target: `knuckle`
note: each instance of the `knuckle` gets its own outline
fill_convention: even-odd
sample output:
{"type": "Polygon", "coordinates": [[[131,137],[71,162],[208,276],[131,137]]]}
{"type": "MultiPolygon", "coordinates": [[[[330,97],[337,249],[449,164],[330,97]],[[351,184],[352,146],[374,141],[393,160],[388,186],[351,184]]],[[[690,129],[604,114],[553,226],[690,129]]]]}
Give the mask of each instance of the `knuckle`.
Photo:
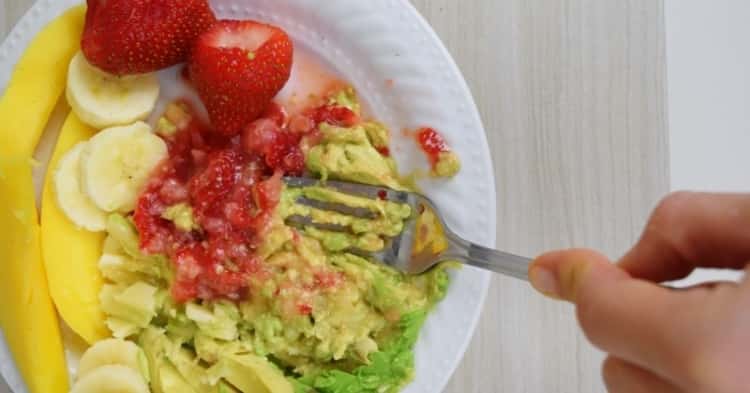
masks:
{"type": "MultiPolygon", "coordinates": [[[[690,242],[687,241],[690,235],[691,228],[685,225],[686,216],[691,214],[698,193],[686,191],[678,191],[671,193],[661,200],[653,211],[644,231],[643,238],[650,238],[653,243],[660,244],[663,249],[675,252],[688,259],[693,258],[690,242]]],[[[686,271],[684,273],[690,272],[691,268],[686,265],[677,267],[686,271]]]]}
{"type": "Polygon", "coordinates": [[[612,356],[609,356],[603,361],[601,370],[603,379],[608,386],[613,382],[620,371],[620,361],[612,356]]]}
{"type": "Polygon", "coordinates": [[[651,216],[650,225],[669,226],[669,224],[675,222],[679,217],[685,213],[685,206],[691,202],[697,193],[686,191],[677,191],[669,194],[658,203],[651,216]]]}

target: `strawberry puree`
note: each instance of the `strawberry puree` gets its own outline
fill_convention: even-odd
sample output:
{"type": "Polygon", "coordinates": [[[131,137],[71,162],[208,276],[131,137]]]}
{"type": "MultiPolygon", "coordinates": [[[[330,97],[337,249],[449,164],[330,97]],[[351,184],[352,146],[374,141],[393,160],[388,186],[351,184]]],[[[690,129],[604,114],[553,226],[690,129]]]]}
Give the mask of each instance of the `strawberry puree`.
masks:
{"type": "Polygon", "coordinates": [[[255,251],[262,243],[274,211],[279,202],[283,175],[301,175],[305,166],[303,148],[315,145],[319,139],[317,125],[324,121],[336,125],[349,126],[357,121],[357,115],[348,109],[325,104],[301,110],[290,117],[283,105],[271,104],[261,118],[247,125],[240,136],[230,137],[214,132],[186,102],[168,106],[164,117],[177,127],[176,133],[164,137],[169,147],[169,158],[156,170],[138,201],[134,220],[140,236],[142,250],[149,254],[166,254],[170,259],[175,271],[171,294],[178,301],[218,298],[241,299],[245,296],[250,279],[264,277],[263,262],[256,257],[255,251]],[[191,230],[176,227],[174,223],[163,217],[167,209],[178,204],[189,206],[197,227],[191,230]]]}
{"type": "MultiPolygon", "coordinates": [[[[175,271],[171,294],[178,301],[218,298],[241,299],[247,295],[248,282],[266,276],[262,261],[255,256],[255,251],[262,242],[272,214],[280,196],[282,175],[300,175],[304,169],[304,150],[318,143],[317,125],[322,122],[349,127],[359,121],[358,115],[345,108],[330,106],[324,101],[328,94],[346,85],[323,63],[305,49],[295,47],[290,80],[257,120],[246,124],[239,136],[223,135],[214,131],[195,95],[190,93],[182,106],[189,108],[189,101],[197,104],[186,113],[188,120],[170,118],[179,127],[176,134],[165,138],[169,147],[169,158],[154,175],[139,199],[134,218],[141,237],[141,247],[145,253],[168,255],[175,271]],[[170,221],[162,217],[166,209],[180,203],[190,205],[198,228],[188,232],[179,229],[170,221]]],[[[162,73],[162,78],[181,86],[181,92],[192,82],[180,79],[179,70],[162,73]]],[[[179,91],[165,91],[165,97],[176,98],[179,91]]],[[[168,118],[171,111],[168,106],[165,113],[168,118]]]]}
{"type": "Polygon", "coordinates": [[[416,135],[417,142],[428,158],[428,159],[433,167],[437,164],[441,153],[450,151],[450,150],[442,135],[432,128],[424,128],[417,130],[416,135]]]}
{"type": "Polygon", "coordinates": [[[239,299],[245,295],[248,278],[262,267],[254,255],[254,249],[259,245],[273,209],[278,202],[281,186],[280,173],[265,165],[260,157],[250,155],[243,151],[238,138],[228,139],[219,137],[193,116],[175,135],[165,138],[169,147],[169,157],[152,177],[146,189],[139,198],[134,217],[140,235],[142,251],[151,254],[165,254],[169,256],[175,270],[172,294],[177,301],[186,301],[195,298],[222,298],[239,299]],[[162,218],[166,208],[182,203],[188,204],[200,229],[188,231],[179,229],[170,221],[162,218]]]}

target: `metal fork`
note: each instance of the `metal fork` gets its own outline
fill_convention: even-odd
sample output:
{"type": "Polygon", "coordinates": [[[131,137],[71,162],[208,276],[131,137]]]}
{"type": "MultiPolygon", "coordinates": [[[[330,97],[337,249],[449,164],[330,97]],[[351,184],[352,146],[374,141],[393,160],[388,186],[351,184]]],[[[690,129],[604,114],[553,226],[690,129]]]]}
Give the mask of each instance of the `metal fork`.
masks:
{"type": "MultiPolygon", "coordinates": [[[[410,206],[412,213],[410,218],[405,221],[403,231],[396,237],[390,238],[383,250],[376,252],[369,252],[358,249],[346,250],[355,254],[371,257],[402,272],[409,274],[421,274],[442,261],[458,261],[466,264],[528,281],[528,269],[531,259],[477,245],[460,237],[447,226],[435,204],[426,197],[416,193],[396,190],[384,187],[337,181],[322,182],[316,179],[289,177],[284,179],[288,187],[298,188],[320,186],[343,193],[366,198],[386,200],[410,206]],[[420,250],[416,246],[417,213],[427,209],[431,210],[438,219],[447,240],[447,246],[437,252],[429,247],[420,250]]],[[[328,210],[339,212],[366,219],[370,212],[339,205],[301,198],[296,202],[328,210]]],[[[311,226],[334,231],[347,231],[349,228],[317,223],[310,217],[302,216],[292,216],[287,219],[291,224],[298,226],[311,226]]]]}

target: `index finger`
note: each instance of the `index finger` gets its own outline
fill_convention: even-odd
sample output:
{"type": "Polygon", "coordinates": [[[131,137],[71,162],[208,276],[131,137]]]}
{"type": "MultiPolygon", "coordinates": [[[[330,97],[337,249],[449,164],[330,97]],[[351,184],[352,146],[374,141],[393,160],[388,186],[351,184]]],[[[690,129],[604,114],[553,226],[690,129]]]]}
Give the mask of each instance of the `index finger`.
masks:
{"type": "Polygon", "coordinates": [[[667,196],[653,212],[640,240],[619,262],[619,266],[628,272],[631,276],[657,282],[670,281],[685,278],[698,267],[737,269],[743,269],[750,260],[750,194],[678,192],[667,196]]]}

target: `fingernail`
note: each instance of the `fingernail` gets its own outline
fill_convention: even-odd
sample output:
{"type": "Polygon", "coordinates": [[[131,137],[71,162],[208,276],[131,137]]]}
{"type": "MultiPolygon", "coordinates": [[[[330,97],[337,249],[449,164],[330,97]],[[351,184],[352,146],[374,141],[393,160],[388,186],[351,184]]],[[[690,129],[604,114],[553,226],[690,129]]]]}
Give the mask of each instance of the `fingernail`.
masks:
{"type": "Polygon", "coordinates": [[[533,267],[529,274],[530,282],[535,289],[547,296],[555,298],[560,298],[560,286],[556,274],[547,268],[541,267],[533,267]]]}

